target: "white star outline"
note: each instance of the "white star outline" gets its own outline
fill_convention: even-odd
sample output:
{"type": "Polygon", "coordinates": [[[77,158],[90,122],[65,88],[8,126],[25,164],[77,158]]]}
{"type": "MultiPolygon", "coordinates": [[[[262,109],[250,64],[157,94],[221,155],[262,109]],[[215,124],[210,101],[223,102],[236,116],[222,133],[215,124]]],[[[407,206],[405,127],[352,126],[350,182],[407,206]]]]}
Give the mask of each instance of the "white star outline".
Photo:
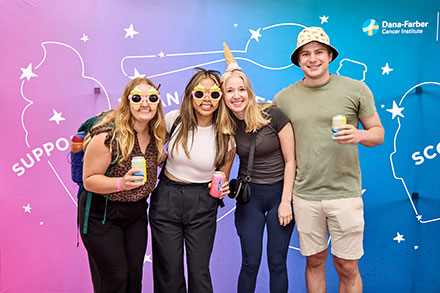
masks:
{"type": "Polygon", "coordinates": [[[144,263],[143,261],[144,265],[146,262],[152,263],[152,255],[150,254],[145,254],[144,259],[144,263]]]}
{"type": "Polygon", "coordinates": [[[136,69],[138,68],[134,68],[134,74],[131,76],[129,76],[130,79],[134,79],[140,77],[140,78],[144,78],[145,76],[145,74],[138,73],[140,72],[136,69]]]}
{"type": "Polygon", "coordinates": [[[321,21],[321,24],[326,23],[328,23],[328,20],[329,16],[326,16],[324,15],[319,17],[321,21]]]}
{"type": "Polygon", "coordinates": [[[161,50],[158,54],[158,55],[160,58],[164,58],[166,56],[164,52],[162,51],[161,50]]]}
{"type": "Polygon", "coordinates": [[[131,23],[129,27],[130,28],[124,28],[124,30],[126,33],[124,38],[130,37],[132,40],[135,34],[136,35],[140,33],[136,31],[135,32],[133,24],[131,23]]]}
{"type": "Polygon", "coordinates": [[[80,39],[81,40],[84,42],[87,42],[89,39],[87,35],[85,34],[84,33],[80,39]]]}
{"type": "Polygon", "coordinates": [[[394,69],[389,67],[389,63],[387,61],[384,67],[381,67],[382,71],[382,75],[387,74],[388,76],[390,72],[394,70],[394,69]]]}
{"type": "MultiPolygon", "coordinates": [[[[414,212],[415,216],[419,223],[423,224],[435,222],[440,221],[440,217],[427,220],[422,220],[422,216],[417,209],[414,203],[411,195],[406,185],[406,183],[403,177],[398,177],[394,165],[393,157],[397,152],[397,138],[400,131],[401,126],[400,117],[397,118],[398,127],[394,136],[393,145],[394,148],[392,153],[390,155],[390,162],[393,175],[394,179],[401,181],[414,212]]],[[[398,104],[400,106],[409,93],[417,88],[417,87],[429,84],[436,85],[440,86],[440,82],[433,82],[423,82],[416,85],[412,87],[403,95],[398,104]]]]}
{"type": "Polygon", "coordinates": [[[400,244],[401,241],[405,241],[406,240],[402,237],[405,235],[398,233],[400,232],[397,232],[397,236],[392,239],[396,241],[400,244]]]}
{"type": "Polygon", "coordinates": [[[31,213],[31,211],[32,207],[31,209],[29,202],[26,206],[22,206],[23,210],[24,208],[24,213],[31,213]]]}
{"type": "Polygon", "coordinates": [[[26,78],[28,82],[32,77],[37,77],[38,75],[33,72],[32,69],[32,63],[31,63],[25,68],[20,68],[22,72],[20,79],[26,78]]]}
{"type": "Polygon", "coordinates": [[[386,109],[386,111],[392,113],[392,119],[393,119],[397,116],[403,117],[404,119],[404,114],[403,116],[402,112],[404,109],[404,107],[398,107],[398,106],[394,100],[393,101],[393,105],[391,109],[386,109]]]}
{"type": "Polygon", "coordinates": [[[250,34],[251,32],[251,38],[249,39],[255,39],[257,43],[258,41],[259,43],[259,37],[263,37],[262,36],[260,32],[261,28],[259,28],[256,30],[249,29],[250,34]]]}
{"type": "Polygon", "coordinates": [[[58,126],[60,122],[61,121],[67,120],[63,117],[62,116],[62,112],[58,113],[54,108],[53,111],[53,116],[48,120],[51,121],[55,121],[58,126]]]}

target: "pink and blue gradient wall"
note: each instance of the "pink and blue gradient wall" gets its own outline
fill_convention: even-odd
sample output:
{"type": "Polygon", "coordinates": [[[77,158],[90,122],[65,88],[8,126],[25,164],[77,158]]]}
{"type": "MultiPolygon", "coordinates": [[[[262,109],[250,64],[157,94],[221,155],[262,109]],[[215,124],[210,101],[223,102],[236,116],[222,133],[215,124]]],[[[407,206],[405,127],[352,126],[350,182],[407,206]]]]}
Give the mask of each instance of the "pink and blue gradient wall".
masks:
{"type": "MultiPolygon", "coordinates": [[[[136,72],[162,84],[161,90],[165,112],[179,107],[179,100],[195,66],[224,71],[222,41],[226,41],[243,69],[250,77],[259,100],[268,102],[281,89],[302,78],[302,70],[290,64],[290,53],[294,49],[298,32],[305,26],[323,26],[341,55],[330,66],[331,72],[365,81],[375,95],[377,109],[386,130],[385,144],[373,149],[360,148],[365,208],[365,256],[359,261],[365,292],[437,292],[440,287],[438,264],[440,260],[440,185],[440,135],[437,117],[440,109],[439,6],[432,1],[400,1],[398,5],[382,1],[355,2],[351,1],[194,1],[59,1],[0,1],[0,88],[1,110],[0,121],[2,125],[0,167],[1,184],[0,199],[0,292],[88,292],[92,290],[85,248],[78,241],[76,222],[76,185],[70,181],[69,138],[85,119],[109,107],[115,107],[125,85],[136,72]],[[399,24],[406,24],[404,28],[389,27],[399,24]]],[[[240,248],[234,225],[234,202],[226,199],[226,207],[219,210],[218,228],[211,266],[215,292],[234,292],[240,265],[240,248]]],[[[305,260],[298,251],[298,238],[294,232],[288,256],[290,292],[305,292],[304,270],[305,260]]],[[[144,292],[152,292],[151,249],[149,242],[144,268],[144,292]]],[[[268,273],[264,254],[256,292],[268,292],[268,273]]],[[[330,258],[327,268],[328,292],[336,292],[338,280],[330,258]]]]}

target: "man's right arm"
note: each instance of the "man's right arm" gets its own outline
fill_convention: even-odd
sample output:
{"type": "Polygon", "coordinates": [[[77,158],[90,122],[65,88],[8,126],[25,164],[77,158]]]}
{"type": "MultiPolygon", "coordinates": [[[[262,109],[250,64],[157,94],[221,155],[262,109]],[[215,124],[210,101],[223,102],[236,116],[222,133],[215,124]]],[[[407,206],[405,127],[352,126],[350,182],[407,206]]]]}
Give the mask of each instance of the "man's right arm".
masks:
{"type": "Polygon", "coordinates": [[[372,115],[366,117],[360,118],[360,120],[364,128],[362,137],[360,143],[367,147],[371,147],[379,145],[383,143],[384,139],[384,129],[381,122],[378,114],[376,110],[372,115]]]}
{"type": "Polygon", "coordinates": [[[377,111],[373,114],[359,119],[365,129],[358,129],[350,124],[343,125],[338,127],[341,131],[335,133],[336,141],[340,144],[355,144],[359,143],[367,147],[373,147],[381,144],[384,140],[384,129],[382,125],[377,111]]]}

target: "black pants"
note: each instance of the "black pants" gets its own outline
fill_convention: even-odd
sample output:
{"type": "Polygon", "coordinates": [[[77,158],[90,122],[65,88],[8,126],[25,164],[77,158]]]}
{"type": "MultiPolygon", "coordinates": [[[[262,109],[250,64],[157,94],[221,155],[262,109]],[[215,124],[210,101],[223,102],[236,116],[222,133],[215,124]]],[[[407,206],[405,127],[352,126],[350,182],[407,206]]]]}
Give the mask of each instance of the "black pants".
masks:
{"type": "Polygon", "coordinates": [[[207,184],[188,184],[172,181],[163,175],[157,187],[151,196],[149,213],[152,236],[153,262],[154,292],[164,293],[186,292],[186,287],[184,273],[183,248],[185,244],[188,274],[188,292],[213,292],[212,286],[209,265],[215,235],[218,200],[210,196],[207,184]]]}
{"type": "Polygon", "coordinates": [[[102,223],[105,207],[105,198],[97,194],[93,194],[88,224],[88,230],[87,234],[83,234],[84,213],[86,204],[87,192],[82,192],[78,206],[79,210],[79,222],[82,241],[87,249],[92,277],[94,292],[101,292],[105,293],[112,292],[141,292],[143,263],[146,250],[147,240],[147,207],[146,198],[136,202],[122,202],[108,201],[107,208],[106,224],[102,223]]]}

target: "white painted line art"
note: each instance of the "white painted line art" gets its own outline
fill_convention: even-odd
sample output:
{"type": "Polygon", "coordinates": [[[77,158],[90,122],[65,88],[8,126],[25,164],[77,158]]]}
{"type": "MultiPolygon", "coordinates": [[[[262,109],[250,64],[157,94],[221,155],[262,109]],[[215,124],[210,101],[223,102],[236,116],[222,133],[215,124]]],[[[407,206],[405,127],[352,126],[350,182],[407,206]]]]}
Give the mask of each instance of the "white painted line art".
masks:
{"type": "Polygon", "coordinates": [[[401,128],[401,123],[400,119],[404,119],[402,112],[405,107],[397,107],[402,105],[402,103],[409,93],[418,87],[421,86],[430,84],[440,86],[440,82],[422,82],[412,87],[403,95],[398,104],[393,101],[393,108],[389,112],[393,114],[393,119],[397,118],[398,127],[394,136],[393,144],[394,148],[392,153],[390,155],[390,161],[393,177],[397,180],[401,182],[405,190],[407,196],[414,211],[416,217],[419,222],[423,224],[440,221],[440,217],[426,220],[422,220],[422,214],[420,214],[414,203],[412,196],[408,189],[404,178],[397,176],[394,164],[393,157],[398,151],[397,143],[396,143],[399,132],[401,128]]]}

